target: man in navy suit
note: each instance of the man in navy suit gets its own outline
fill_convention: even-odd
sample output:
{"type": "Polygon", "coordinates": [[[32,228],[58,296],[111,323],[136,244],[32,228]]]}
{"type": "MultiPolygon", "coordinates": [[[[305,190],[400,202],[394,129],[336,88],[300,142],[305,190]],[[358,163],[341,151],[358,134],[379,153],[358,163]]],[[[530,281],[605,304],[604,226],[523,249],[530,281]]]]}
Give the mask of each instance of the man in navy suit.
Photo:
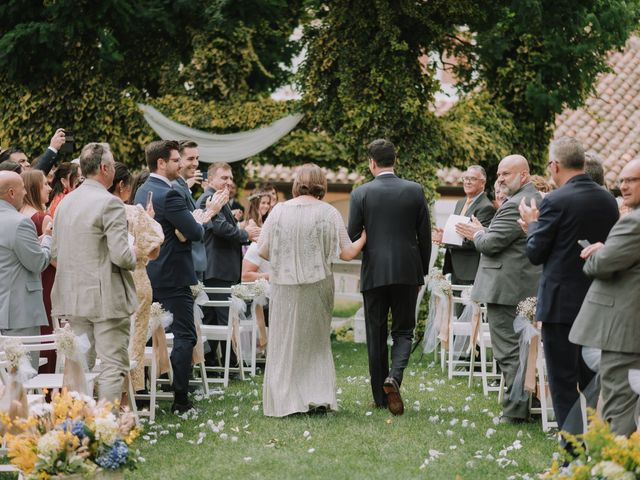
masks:
{"type": "MultiPolygon", "coordinates": [[[[199,154],[197,142],[190,140],[179,141],[180,165],[179,174],[177,178],[172,182],[174,187],[183,197],[189,211],[193,212],[196,208],[196,203],[191,194],[190,187],[198,181],[198,176],[199,154]]],[[[206,255],[204,241],[192,241],[192,256],[196,273],[198,280],[202,280],[204,272],[206,268],[206,255]]],[[[208,223],[204,225],[205,231],[210,224],[208,223]]]]}
{"type": "Polygon", "coordinates": [[[400,387],[410,354],[415,323],[415,309],[418,291],[428,271],[431,249],[431,237],[429,213],[422,187],[416,183],[398,178],[394,173],[396,154],[394,145],[387,139],[377,139],[368,146],[369,168],[375,179],[355,189],[351,194],[348,233],[353,241],[365,230],[367,235],[367,243],[363,251],[361,286],[364,301],[366,332],[372,393],[376,407],[388,407],[393,415],[402,415],[404,408],[400,393],[400,387]],[[389,311],[392,317],[391,334],[393,340],[390,368],[387,344],[389,311]]]}
{"type": "Polygon", "coordinates": [[[208,222],[215,213],[215,210],[197,210],[190,212],[183,198],[171,182],[177,178],[180,165],[179,147],[177,141],[152,141],[145,149],[146,160],[151,173],[148,179],[137,191],[134,203],[146,205],[148,192],[151,192],[155,219],[162,226],[165,239],[157,259],[148,263],[147,270],[153,290],[153,300],[160,302],[165,309],[173,314],[173,322],[170,328],[175,337],[171,357],[173,372],[174,402],[171,409],[183,414],[194,406],[188,398],[188,383],[191,372],[192,351],[196,343],[196,332],[193,313],[193,299],[190,286],[197,283],[191,251],[192,241],[203,240],[204,230],[202,224],[208,222]]]}
{"type": "Polygon", "coordinates": [[[591,283],[590,279],[583,273],[584,260],[580,258],[581,247],[578,240],[586,240],[591,243],[603,242],[618,218],[617,204],[613,196],[594,182],[584,171],[586,157],[582,146],[575,138],[563,137],[550,144],[548,170],[559,188],[545,196],[538,210],[534,202],[529,207],[524,201],[520,203],[521,225],[528,229],[527,256],[534,265],[543,264],[543,271],[538,289],[536,319],[542,322],[542,337],[555,415],[561,430],[570,410],[578,399],[577,385],[584,389],[594,375],[583,362],[580,346],[569,342],[569,333],[591,283]]]}

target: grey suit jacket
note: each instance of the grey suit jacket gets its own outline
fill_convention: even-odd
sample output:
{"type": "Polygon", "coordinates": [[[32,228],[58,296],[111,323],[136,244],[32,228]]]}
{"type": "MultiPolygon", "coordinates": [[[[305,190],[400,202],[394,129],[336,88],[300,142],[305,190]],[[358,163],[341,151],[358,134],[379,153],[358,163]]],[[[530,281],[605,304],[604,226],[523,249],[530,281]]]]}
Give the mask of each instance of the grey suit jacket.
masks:
{"type": "Polygon", "coordinates": [[[588,258],[583,269],[587,276],[594,278],[570,333],[569,339],[574,343],[598,348],[609,351],[632,353],[640,353],[640,209],[636,208],[633,212],[621,218],[611,230],[603,247],[588,258]]]}
{"type": "Polygon", "coordinates": [[[528,204],[531,198],[535,198],[537,204],[540,205],[541,197],[532,184],[528,183],[524,186],[503,204],[498,210],[489,227],[474,239],[474,243],[481,256],[471,296],[474,301],[507,305],[516,305],[527,297],[536,297],[539,279],[541,272],[541,267],[532,265],[526,255],[526,235],[517,221],[520,217],[518,207],[522,198],[526,198],[528,204]]]}
{"type": "Polygon", "coordinates": [[[121,200],[112,195],[98,182],[87,179],[80,187],[66,196],[57,208],[54,219],[53,257],[57,259],[57,272],[51,295],[53,316],[71,316],[106,319],[127,317],[135,311],[138,304],[131,272],[136,266],[135,256],[129,247],[125,207],[121,200]]]}
{"type": "Polygon", "coordinates": [[[43,301],[43,291],[40,274],[49,265],[51,255],[50,251],[51,237],[45,236],[41,246],[38,240],[35,226],[31,220],[20,213],[10,204],[4,200],[0,200],[0,329],[26,328],[48,324],[43,301]]]}

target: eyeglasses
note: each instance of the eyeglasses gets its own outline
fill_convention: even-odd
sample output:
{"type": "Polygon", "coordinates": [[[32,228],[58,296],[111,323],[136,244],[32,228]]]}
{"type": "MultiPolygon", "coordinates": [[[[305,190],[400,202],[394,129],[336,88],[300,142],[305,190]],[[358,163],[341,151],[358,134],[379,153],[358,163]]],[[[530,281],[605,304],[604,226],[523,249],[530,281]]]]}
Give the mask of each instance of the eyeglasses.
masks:
{"type": "Polygon", "coordinates": [[[466,182],[470,183],[475,182],[479,180],[480,179],[476,177],[464,176],[459,179],[461,183],[465,183],[466,182]]]}
{"type": "Polygon", "coordinates": [[[625,183],[630,184],[640,181],[640,177],[625,177],[627,178],[623,178],[619,179],[617,183],[619,187],[623,185],[625,183]]]}

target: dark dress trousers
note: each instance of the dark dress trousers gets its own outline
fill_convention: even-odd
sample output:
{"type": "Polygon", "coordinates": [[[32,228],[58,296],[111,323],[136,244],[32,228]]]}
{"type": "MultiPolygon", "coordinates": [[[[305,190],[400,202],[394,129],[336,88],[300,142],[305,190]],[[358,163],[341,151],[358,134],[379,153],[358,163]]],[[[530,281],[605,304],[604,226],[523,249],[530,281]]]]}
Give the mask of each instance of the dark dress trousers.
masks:
{"type": "MultiPolygon", "coordinates": [[[[474,242],[466,239],[465,238],[462,245],[446,245],[446,249],[443,268],[443,274],[451,273],[451,282],[455,284],[468,285],[473,283],[476,275],[480,258],[480,253],[476,250],[474,242]]],[[[485,193],[483,191],[471,204],[465,213],[466,217],[475,216],[483,226],[488,227],[496,212],[495,208],[485,193]]],[[[454,215],[460,215],[466,202],[466,198],[457,201],[454,211],[454,215]]]]}
{"type": "Polygon", "coordinates": [[[583,362],[580,346],[569,342],[569,333],[591,283],[590,279],[583,272],[584,261],[580,257],[581,248],[576,241],[585,239],[592,243],[604,241],[618,218],[617,203],[612,195],[594,182],[585,174],[579,174],[570,179],[565,185],[545,196],[540,206],[539,221],[529,224],[527,242],[527,256],[534,265],[544,264],[538,291],[536,318],[542,322],[542,338],[555,414],[561,430],[571,408],[578,399],[577,385],[584,389],[594,375],[583,362]]]}
{"type": "Polygon", "coordinates": [[[203,226],[196,222],[186,205],[184,199],[177,190],[159,178],[150,177],[136,192],[134,203],[145,206],[148,191],[153,192],[152,202],[155,213],[155,220],[162,226],[165,239],[157,259],[148,263],[147,270],[153,290],[153,300],[158,302],[173,315],[173,322],[169,330],[174,334],[174,343],[171,355],[171,360],[174,376],[173,384],[177,402],[184,403],[188,392],[188,381],[191,374],[192,351],[196,343],[196,333],[193,312],[193,299],[190,286],[197,283],[191,251],[192,241],[202,241],[204,232],[203,226]],[[177,228],[188,241],[180,242],[175,233],[177,228]]]}
{"type": "Polygon", "coordinates": [[[422,188],[419,184],[401,179],[392,174],[377,175],[374,180],[354,190],[350,198],[349,234],[352,239],[358,238],[364,228],[367,235],[367,242],[363,250],[361,277],[361,285],[364,301],[367,342],[372,391],[375,403],[380,406],[387,404],[382,386],[386,377],[391,376],[401,383],[410,353],[415,322],[415,309],[419,285],[424,284],[424,277],[427,273],[431,251],[431,237],[429,212],[422,188]],[[393,339],[390,370],[387,344],[388,330],[387,318],[390,310],[392,317],[391,335],[393,339]]]}

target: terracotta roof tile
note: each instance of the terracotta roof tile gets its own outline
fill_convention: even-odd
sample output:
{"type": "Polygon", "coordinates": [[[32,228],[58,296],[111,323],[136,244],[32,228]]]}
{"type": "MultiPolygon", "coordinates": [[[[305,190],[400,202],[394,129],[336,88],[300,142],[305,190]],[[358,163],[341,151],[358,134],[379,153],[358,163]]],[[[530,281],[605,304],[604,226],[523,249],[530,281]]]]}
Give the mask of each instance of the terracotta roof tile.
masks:
{"type": "Polygon", "coordinates": [[[640,69],[640,38],[635,36],[629,39],[623,52],[612,52],[609,58],[609,64],[614,72],[602,75],[597,82],[594,95],[588,99],[584,107],[577,110],[567,110],[557,117],[556,124],[555,138],[563,136],[574,136],[582,142],[586,150],[599,154],[604,159],[605,179],[609,187],[613,187],[622,168],[626,163],[640,155],[640,69]]]}

